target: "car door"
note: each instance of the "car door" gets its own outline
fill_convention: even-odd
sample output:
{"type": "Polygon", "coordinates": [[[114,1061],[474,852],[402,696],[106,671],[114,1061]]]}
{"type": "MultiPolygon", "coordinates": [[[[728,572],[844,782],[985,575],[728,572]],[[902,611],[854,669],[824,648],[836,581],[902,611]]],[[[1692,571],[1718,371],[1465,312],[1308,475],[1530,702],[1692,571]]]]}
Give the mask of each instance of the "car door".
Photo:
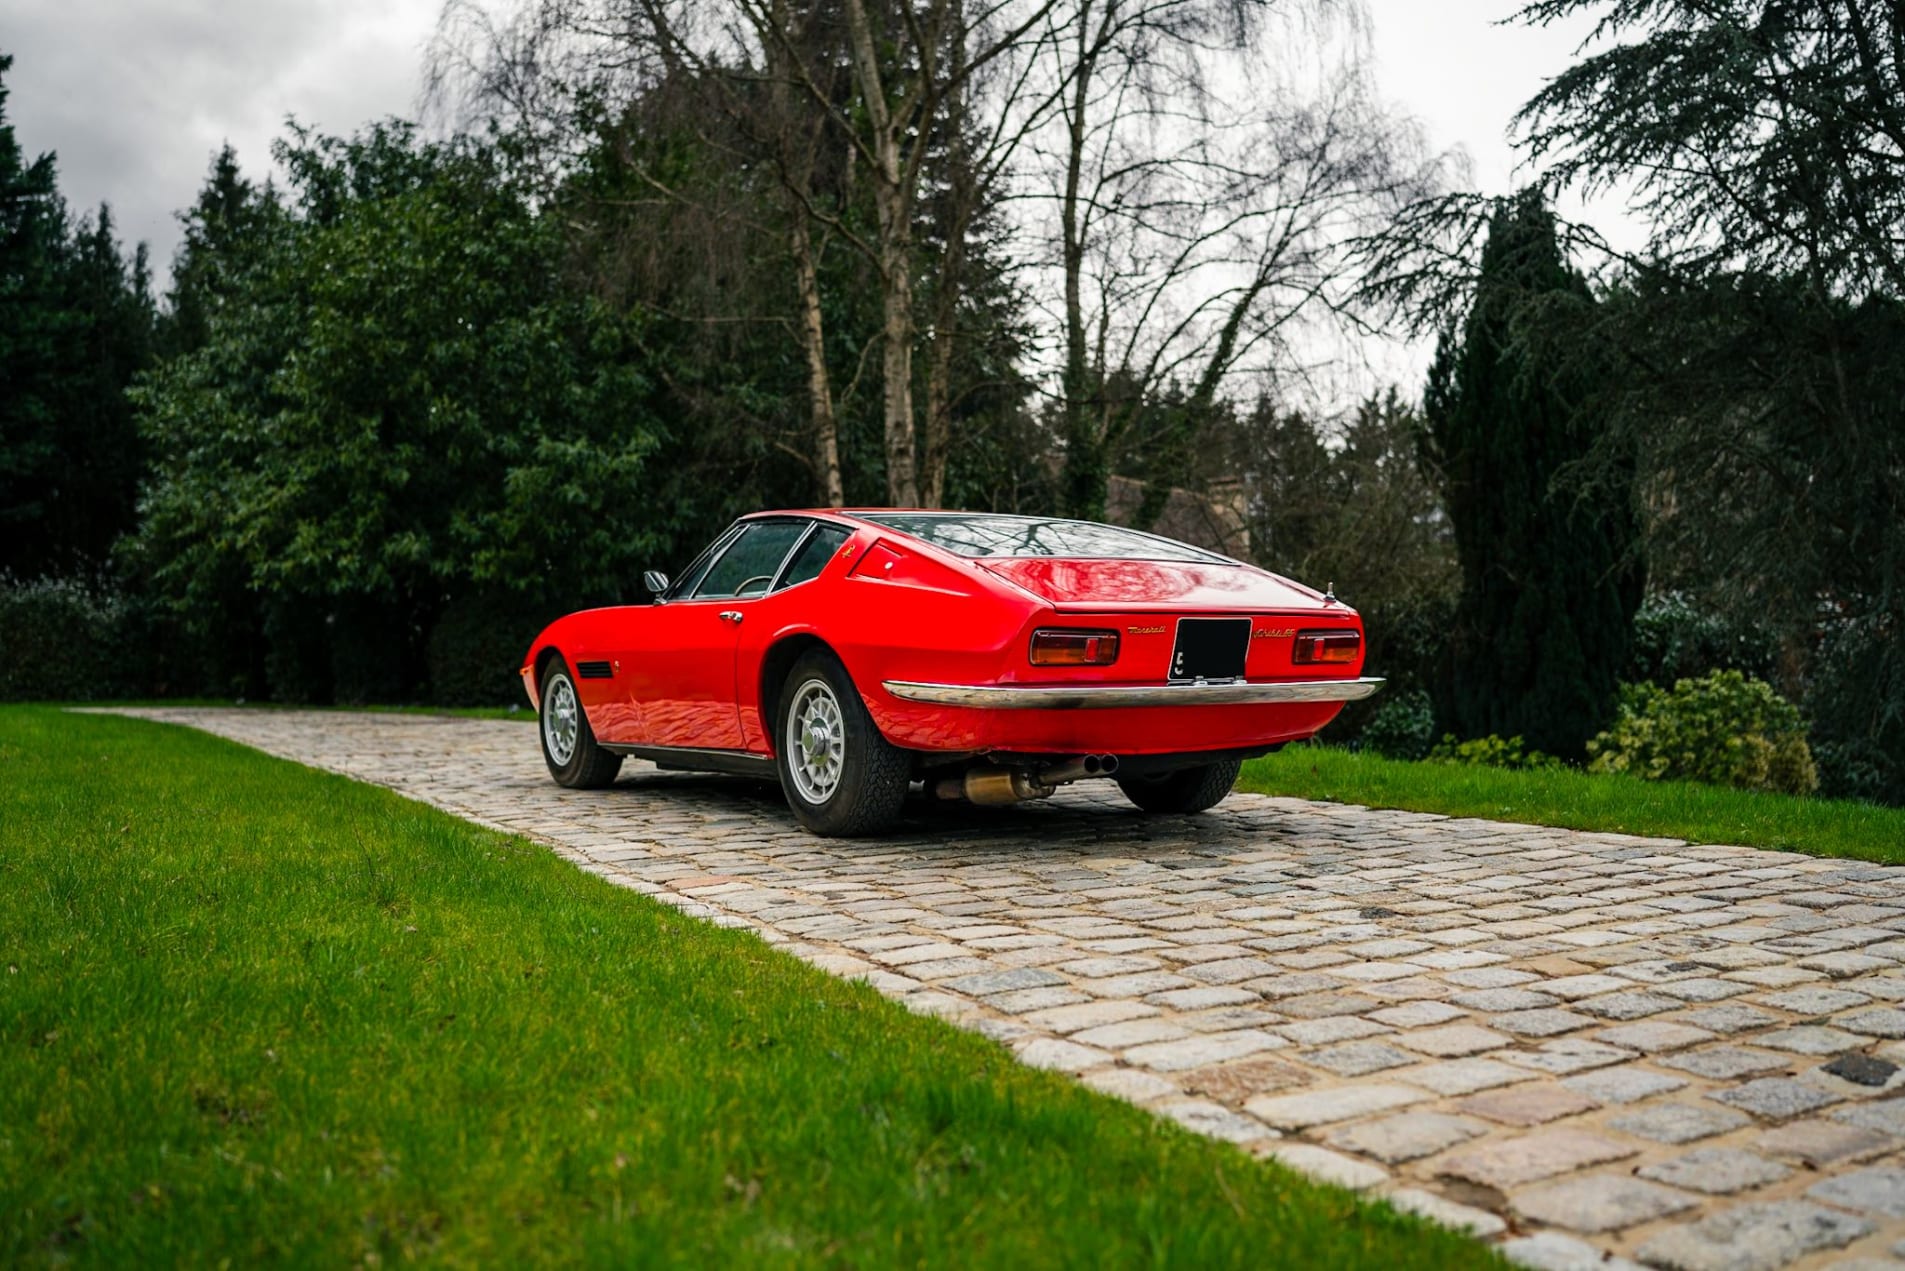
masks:
{"type": "Polygon", "coordinates": [[[684,580],[683,593],[650,608],[645,616],[642,648],[629,650],[622,663],[630,669],[630,692],[640,711],[646,745],[699,749],[744,749],[736,697],[735,654],[741,630],[752,602],[765,594],[811,523],[803,518],[775,518],[744,523],[699,575],[684,580]]]}
{"type": "Polygon", "coordinates": [[[779,703],[760,701],[761,669],[768,645],[792,625],[812,622],[815,608],[806,584],[813,582],[850,538],[853,531],[836,523],[816,522],[786,563],[769,594],[751,602],[737,649],[736,676],[743,744],[749,751],[764,752],[771,748],[763,723],[774,715],[779,703]]]}

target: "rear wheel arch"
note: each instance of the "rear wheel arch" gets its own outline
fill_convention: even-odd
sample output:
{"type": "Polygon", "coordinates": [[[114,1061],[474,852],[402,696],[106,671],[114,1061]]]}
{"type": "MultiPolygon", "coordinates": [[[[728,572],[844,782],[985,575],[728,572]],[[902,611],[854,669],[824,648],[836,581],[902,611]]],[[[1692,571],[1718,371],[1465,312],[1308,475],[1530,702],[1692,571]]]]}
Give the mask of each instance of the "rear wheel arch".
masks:
{"type": "Polygon", "coordinates": [[[821,651],[840,661],[838,652],[823,639],[809,632],[801,632],[781,637],[769,646],[762,658],[757,709],[762,735],[768,739],[771,749],[778,753],[779,747],[775,734],[776,717],[782,692],[788,677],[802,656],[812,651],[821,651]]]}

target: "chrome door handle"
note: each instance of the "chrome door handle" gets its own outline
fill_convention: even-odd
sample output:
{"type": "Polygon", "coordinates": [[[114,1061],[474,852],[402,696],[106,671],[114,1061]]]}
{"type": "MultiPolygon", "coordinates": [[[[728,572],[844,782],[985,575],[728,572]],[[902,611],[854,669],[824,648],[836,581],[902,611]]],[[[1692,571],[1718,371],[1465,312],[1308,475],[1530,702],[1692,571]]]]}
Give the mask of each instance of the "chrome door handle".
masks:
{"type": "Polygon", "coordinates": [[[742,612],[729,610],[731,611],[721,611],[718,616],[720,620],[738,623],[742,620],[743,616],[742,612]]]}

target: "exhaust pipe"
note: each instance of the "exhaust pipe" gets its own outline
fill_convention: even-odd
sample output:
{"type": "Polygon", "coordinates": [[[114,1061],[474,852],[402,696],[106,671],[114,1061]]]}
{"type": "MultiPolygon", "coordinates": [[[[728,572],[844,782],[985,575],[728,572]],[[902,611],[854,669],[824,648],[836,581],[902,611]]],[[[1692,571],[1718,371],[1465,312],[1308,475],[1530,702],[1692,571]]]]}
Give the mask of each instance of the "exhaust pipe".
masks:
{"type": "Polygon", "coordinates": [[[1033,774],[1024,770],[999,767],[974,767],[961,776],[941,779],[933,789],[937,797],[944,800],[965,800],[981,806],[1001,806],[1050,797],[1059,786],[1087,778],[1109,776],[1117,772],[1118,762],[1116,755],[1084,755],[1057,764],[1033,774]]]}
{"type": "Polygon", "coordinates": [[[964,799],[980,806],[1005,806],[1021,802],[1048,797],[1053,793],[1053,788],[1042,784],[1030,774],[1020,770],[991,767],[970,768],[962,777],[941,779],[936,788],[936,794],[942,799],[964,799]]]}
{"type": "Polygon", "coordinates": [[[1043,786],[1054,787],[1091,777],[1109,776],[1117,771],[1118,761],[1115,755],[1087,754],[1041,770],[1036,780],[1043,786]]]}

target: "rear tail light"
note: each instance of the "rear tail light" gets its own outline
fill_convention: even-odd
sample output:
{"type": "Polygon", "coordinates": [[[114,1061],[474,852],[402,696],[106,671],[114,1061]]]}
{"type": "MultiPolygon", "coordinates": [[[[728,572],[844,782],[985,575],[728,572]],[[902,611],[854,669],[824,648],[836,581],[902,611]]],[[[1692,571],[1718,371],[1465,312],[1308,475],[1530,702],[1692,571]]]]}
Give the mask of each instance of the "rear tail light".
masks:
{"type": "Polygon", "coordinates": [[[1039,629],[1033,633],[1030,646],[1030,661],[1033,665],[1074,666],[1101,666],[1115,663],[1119,649],[1119,635],[1115,631],[1097,630],[1039,629]]]}
{"type": "Polygon", "coordinates": [[[1297,664],[1334,664],[1355,662],[1361,653],[1361,633],[1351,630],[1312,630],[1298,632],[1294,639],[1292,661],[1297,664]]]}

